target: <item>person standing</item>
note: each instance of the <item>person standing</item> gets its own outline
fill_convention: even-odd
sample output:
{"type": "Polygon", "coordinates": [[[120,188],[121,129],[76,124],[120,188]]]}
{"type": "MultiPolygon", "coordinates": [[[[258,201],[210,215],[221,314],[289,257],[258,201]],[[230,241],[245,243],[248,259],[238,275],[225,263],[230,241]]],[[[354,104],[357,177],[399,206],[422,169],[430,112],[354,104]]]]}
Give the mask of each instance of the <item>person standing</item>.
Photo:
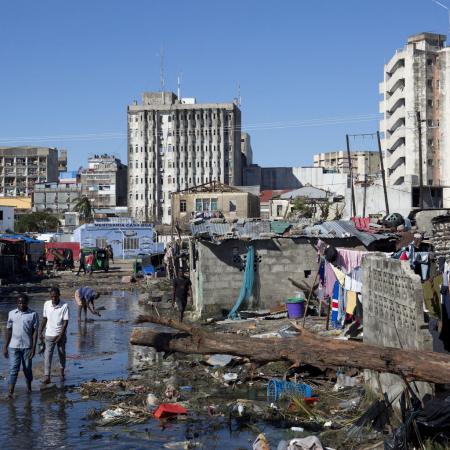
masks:
{"type": "Polygon", "coordinates": [[[60,301],[60,291],[58,287],[53,287],[50,291],[51,300],[45,302],[43,312],[43,318],[40,330],[40,337],[41,341],[45,341],[44,364],[44,373],[45,377],[43,383],[50,384],[52,360],[55,346],[59,356],[61,380],[64,380],[65,376],[66,352],[65,354],[66,337],[66,333],[69,317],[69,311],[67,303],[60,301]]]}
{"type": "Polygon", "coordinates": [[[81,321],[82,312],[84,309],[85,321],[87,320],[87,308],[93,315],[101,316],[99,312],[95,310],[94,300],[98,299],[101,295],[96,291],[89,287],[81,287],[75,291],[75,301],[77,305],[78,313],[78,321],[81,321]]]}
{"type": "Polygon", "coordinates": [[[182,322],[187,304],[188,296],[192,298],[192,294],[191,283],[190,279],[186,277],[181,269],[178,269],[177,274],[173,281],[173,287],[172,306],[176,302],[179,312],[179,321],[182,322]]]}
{"type": "Polygon", "coordinates": [[[109,258],[110,260],[111,258],[111,260],[114,265],[114,255],[113,250],[111,244],[108,244],[106,250],[107,250],[107,254],[109,258]]]}
{"type": "Polygon", "coordinates": [[[94,258],[94,254],[92,253],[90,253],[86,256],[85,261],[86,267],[88,272],[91,277],[93,273],[94,258]]]}
{"type": "Polygon", "coordinates": [[[77,274],[78,277],[82,269],[85,275],[86,273],[85,256],[82,250],[80,250],[79,257],[79,268],[77,274]]]}
{"type": "Polygon", "coordinates": [[[8,381],[9,389],[8,397],[12,399],[21,364],[26,381],[27,389],[30,394],[31,390],[31,384],[33,379],[32,368],[32,360],[35,355],[39,325],[39,318],[37,313],[28,307],[29,300],[27,295],[22,293],[17,298],[17,308],[9,312],[7,324],[7,331],[6,342],[4,348],[4,354],[5,358],[9,358],[10,364],[9,377],[8,381]]]}

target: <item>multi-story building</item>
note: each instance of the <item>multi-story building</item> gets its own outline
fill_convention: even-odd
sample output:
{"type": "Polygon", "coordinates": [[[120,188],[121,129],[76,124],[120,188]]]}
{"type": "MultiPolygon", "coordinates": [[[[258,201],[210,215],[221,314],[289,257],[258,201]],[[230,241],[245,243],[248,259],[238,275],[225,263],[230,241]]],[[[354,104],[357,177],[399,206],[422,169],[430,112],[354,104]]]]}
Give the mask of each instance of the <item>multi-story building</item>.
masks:
{"type": "Polygon", "coordinates": [[[249,134],[245,132],[241,132],[241,151],[243,159],[243,163],[242,167],[245,168],[243,167],[249,166],[253,164],[253,152],[251,144],[251,139],[249,134]]]}
{"type": "Polygon", "coordinates": [[[68,153],[66,149],[61,149],[59,150],[58,161],[58,172],[60,173],[65,172],[67,171],[68,161],[68,153]]]}
{"type": "Polygon", "coordinates": [[[180,99],[171,92],[143,93],[142,105],[134,104],[128,107],[128,163],[129,167],[128,190],[128,205],[132,216],[140,220],[149,220],[157,222],[170,223],[171,217],[171,193],[213,181],[231,185],[240,185],[242,177],[241,134],[241,112],[236,103],[219,103],[197,104],[195,99],[180,99]]]}
{"type": "Polygon", "coordinates": [[[32,195],[35,183],[57,181],[58,177],[58,150],[55,148],[23,146],[25,147],[0,147],[0,196],[28,196],[32,195]]]}
{"type": "Polygon", "coordinates": [[[77,200],[81,195],[81,184],[71,183],[61,183],[54,182],[50,183],[36,183],[33,195],[33,211],[50,211],[57,214],[61,214],[66,212],[73,211],[77,200]]]}
{"type": "Polygon", "coordinates": [[[81,195],[89,198],[94,208],[106,208],[118,206],[127,206],[127,166],[123,164],[117,157],[105,154],[101,155],[96,155],[88,159],[88,168],[81,171],[80,180],[82,188],[81,195]]]}
{"type": "Polygon", "coordinates": [[[424,204],[429,207],[450,206],[450,196],[442,191],[450,191],[444,187],[450,186],[450,103],[446,93],[450,88],[450,65],[449,48],[444,46],[446,35],[428,33],[421,33],[409,37],[405,47],[397,51],[384,68],[384,79],[380,86],[380,92],[383,96],[380,106],[380,112],[385,116],[379,125],[384,137],[382,144],[385,155],[385,168],[388,185],[399,186],[411,192],[412,206],[418,206],[418,190],[420,169],[422,171],[424,190],[424,204]],[[419,166],[419,126],[421,131],[422,167],[419,166]],[[420,112],[420,123],[416,114],[420,112]]]}
{"type": "MultiPolygon", "coordinates": [[[[379,174],[381,169],[379,153],[375,151],[350,151],[350,158],[352,166],[352,173],[354,178],[363,180],[366,175],[374,175],[379,174]]],[[[330,171],[334,171],[338,173],[349,173],[348,151],[335,151],[333,152],[320,153],[314,155],[314,167],[320,167],[330,171]]]]}

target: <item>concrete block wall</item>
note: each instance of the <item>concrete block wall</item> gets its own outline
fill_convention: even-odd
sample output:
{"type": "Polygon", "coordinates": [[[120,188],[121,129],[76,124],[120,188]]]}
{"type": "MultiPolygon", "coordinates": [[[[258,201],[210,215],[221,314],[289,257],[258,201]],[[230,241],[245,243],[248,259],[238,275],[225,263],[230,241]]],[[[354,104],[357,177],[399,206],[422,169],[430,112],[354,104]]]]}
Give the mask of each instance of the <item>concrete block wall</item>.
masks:
{"type": "MultiPolygon", "coordinates": [[[[251,242],[255,249],[255,256],[256,266],[253,295],[248,304],[243,308],[266,309],[284,302],[288,298],[293,296],[298,289],[292,285],[288,278],[311,285],[318,267],[316,250],[307,239],[301,239],[280,238],[269,240],[261,240],[251,242]]],[[[248,243],[244,241],[234,239],[225,241],[218,245],[208,242],[196,241],[196,250],[197,258],[195,269],[191,274],[193,285],[194,306],[196,315],[200,317],[221,317],[224,310],[229,311],[238,297],[243,280],[245,263],[244,257],[247,253],[248,243]]]]}
{"type": "Polygon", "coordinates": [[[436,258],[443,257],[447,259],[450,257],[450,215],[444,215],[432,219],[432,231],[433,237],[432,239],[433,243],[434,251],[436,258]]]}
{"type": "MultiPolygon", "coordinates": [[[[433,351],[432,337],[424,320],[423,305],[423,292],[420,277],[411,270],[407,261],[396,260],[379,253],[363,255],[362,263],[363,277],[363,287],[362,292],[364,319],[364,342],[369,344],[387,347],[433,351]]],[[[403,387],[403,382],[400,377],[390,374],[378,374],[366,370],[367,380],[377,391],[379,376],[383,390],[390,392],[403,387]]],[[[431,391],[430,385],[423,383],[415,383],[415,387],[420,396],[431,391]]]]}

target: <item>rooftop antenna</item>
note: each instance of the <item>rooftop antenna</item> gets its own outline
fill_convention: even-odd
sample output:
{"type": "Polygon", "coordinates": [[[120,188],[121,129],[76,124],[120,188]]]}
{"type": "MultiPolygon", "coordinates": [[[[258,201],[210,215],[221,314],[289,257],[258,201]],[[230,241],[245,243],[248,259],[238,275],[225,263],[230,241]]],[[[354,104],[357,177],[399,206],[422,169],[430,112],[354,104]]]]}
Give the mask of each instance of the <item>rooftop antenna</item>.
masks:
{"type": "Polygon", "coordinates": [[[164,66],[164,49],[162,46],[159,53],[160,59],[160,87],[163,103],[164,101],[164,93],[165,85],[164,66]]]}
{"type": "Polygon", "coordinates": [[[182,77],[182,73],[181,70],[178,74],[177,81],[177,96],[179,101],[181,101],[181,85],[182,77]]]}
{"type": "Polygon", "coordinates": [[[241,99],[241,95],[240,82],[238,85],[238,105],[240,109],[242,103],[241,99]]]}
{"type": "Polygon", "coordinates": [[[449,7],[440,2],[441,1],[436,0],[432,0],[432,2],[445,9],[446,10],[447,10],[449,26],[448,31],[450,34],[450,11],[449,7]]]}

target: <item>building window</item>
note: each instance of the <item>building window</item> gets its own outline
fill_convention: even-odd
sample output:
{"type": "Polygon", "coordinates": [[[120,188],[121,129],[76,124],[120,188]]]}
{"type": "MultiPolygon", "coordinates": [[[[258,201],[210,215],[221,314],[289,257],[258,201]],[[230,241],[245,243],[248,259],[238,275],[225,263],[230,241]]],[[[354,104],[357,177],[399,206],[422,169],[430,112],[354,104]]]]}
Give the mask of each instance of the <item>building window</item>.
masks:
{"type": "Polygon", "coordinates": [[[211,205],[210,207],[211,211],[217,211],[217,198],[211,198],[211,205]]]}
{"type": "Polygon", "coordinates": [[[432,79],[427,79],[427,87],[432,88],[432,79]]]}
{"type": "Polygon", "coordinates": [[[229,203],[229,211],[232,212],[236,212],[237,208],[236,201],[234,200],[230,200],[229,203]]]}
{"type": "Polygon", "coordinates": [[[139,238],[133,237],[125,237],[123,243],[123,249],[126,250],[138,250],[139,248],[139,238]]]}
{"type": "Polygon", "coordinates": [[[203,211],[202,204],[203,206],[202,201],[202,199],[196,199],[196,209],[195,207],[196,212],[200,212],[203,211]]]}
{"type": "Polygon", "coordinates": [[[3,215],[3,211],[0,211],[0,220],[3,220],[4,219],[3,215]]]}
{"type": "Polygon", "coordinates": [[[136,200],[140,199],[139,198],[139,195],[137,193],[136,195],[136,200]]]}
{"type": "Polygon", "coordinates": [[[432,107],[433,106],[433,102],[430,98],[428,101],[427,99],[427,105],[428,107],[432,107]]]}
{"type": "Polygon", "coordinates": [[[433,164],[433,160],[431,159],[429,159],[427,160],[428,166],[432,166],[433,164]]]}
{"type": "Polygon", "coordinates": [[[187,211],[187,207],[186,200],[180,200],[180,212],[185,212],[187,211]]]}
{"type": "Polygon", "coordinates": [[[277,205],[277,217],[280,217],[282,214],[282,205],[277,205]]]}
{"type": "Polygon", "coordinates": [[[428,59],[427,60],[427,65],[430,66],[433,64],[433,60],[430,58],[428,59]]]}
{"type": "Polygon", "coordinates": [[[428,185],[431,186],[433,185],[433,180],[431,179],[428,180],[428,185]]]}

